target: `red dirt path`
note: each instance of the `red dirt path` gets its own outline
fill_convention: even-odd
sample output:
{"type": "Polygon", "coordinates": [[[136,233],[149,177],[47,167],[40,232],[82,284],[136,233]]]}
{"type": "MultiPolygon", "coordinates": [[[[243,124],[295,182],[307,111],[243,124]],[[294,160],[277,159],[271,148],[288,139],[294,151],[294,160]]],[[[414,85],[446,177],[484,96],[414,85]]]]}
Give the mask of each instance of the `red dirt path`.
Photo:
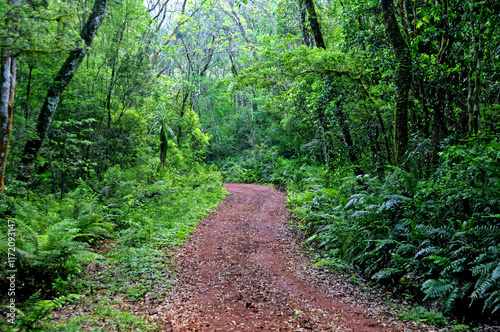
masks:
{"type": "Polygon", "coordinates": [[[178,270],[178,280],[168,311],[163,313],[163,330],[168,331],[399,331],[403,329],[398,322],[379,314],[379,304],[352,302],[352,287],[344,284],[338,289],[332,289],[332,280],[326,283],[311,275],[308,261],[295,241],[288,235],[286,200],[285,194],[269,187],[245,184],[226,184],[226,188],[231,194],[214,213],[202,221],[190,239],[174,256],[174,264],[178,270]]]}

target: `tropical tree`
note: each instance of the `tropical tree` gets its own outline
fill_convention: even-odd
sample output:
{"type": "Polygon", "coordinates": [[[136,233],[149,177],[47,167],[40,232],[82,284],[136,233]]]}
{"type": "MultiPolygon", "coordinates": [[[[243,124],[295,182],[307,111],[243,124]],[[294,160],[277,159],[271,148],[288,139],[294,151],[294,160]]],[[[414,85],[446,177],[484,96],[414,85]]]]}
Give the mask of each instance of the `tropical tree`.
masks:
{"type": "MultiPolygon", "coordinates": [[[[93,8],[81,30],[80,36],[83,43],[70,52],[66,60],[60,69],[47,93],[47,96],[41,110],[37,121],[36,130],[37,136],[28,140],[25,146],[22,159],[21,164],[24,169],[24,172],[28,172],[30,167],[32,166],[44,141],[63,92],[76,73],[88,51],[88,47],[90,47],[99,27],[104,19],[109,0],[95,0],[93,8]]],[[[26,178],[26,173],[20,173],[22,178],[26,178]]]]}

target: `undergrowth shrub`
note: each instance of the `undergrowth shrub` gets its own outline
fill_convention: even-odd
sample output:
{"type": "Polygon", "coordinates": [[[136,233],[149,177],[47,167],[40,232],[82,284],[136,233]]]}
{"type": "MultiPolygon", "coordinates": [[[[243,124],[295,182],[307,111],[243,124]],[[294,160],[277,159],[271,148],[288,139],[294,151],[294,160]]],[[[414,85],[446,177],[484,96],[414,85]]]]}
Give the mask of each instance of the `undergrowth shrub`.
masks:
{"type": "MultiPolygon", "coordinates": [[[[192,162],[190,168],[183,170],[159,169],[154,163],[139,166],[135,169],[122,170],[118,167],[111,167],[100,181],[79,181],[79,187],[62,197],[53,194],[40,196],[28,191],[24,197],[10,197],[0,212],[3,217],[0,224],[0,286],[5,289],[7,283],[8,219],[16,223],[16,279],[24,282],[16,284],[16,301],[35,304],[26,307],[26,324],[34,326],[49,311],[53,309],[57,298],[63,300],[73,292],[83,292],[90,285],[84,285],[82,277],[88,264],[112,264],[110,271],[116,268],[117,276],[123,274],[126,286],[131,273],[122,273],[140,265],[142,269],[148,269],[148,261],[157,263],[158,257],[164,257],[163,248],[180,244],[192,231],[201,217],[205,215],[225,197],[226,193],[222,185],[222,177],[215,167],[208,168],[192,162]],[[119,259],[109,259],[95,253],[94,246],[105,241],[114,244],[121,254],[119,259]],[[36,295],[36,301],[27,301],[36,295]],[[141,255],[129,255],[138,251],[141,255]],[[133,260],[141,260],[140,264],[133,260]]],[[[144,278],[137,275],[133,282],[138,287],[129,287],[124,291],[128,296],[137,297],[150,288],[147,283],[139,287],[144,278]]],[[[0,298],[0,304],[7,298],[0,298]]],[[[105,287],[111,287],[108,282],[105,287]]]]}
{"type": "Polygon", "coordinates": [[[396,168],[384,178],[369,175],[340,177],[332,184],[335,189],[327,188],[321,179],[303,179],[303,190],[293,190],[289,198],[290,204],[302,218],[302,224],[310,236],[309,241],[315,242],[325,255],[324,259],[336,260],[340,258],[364,271],[375,281],[405,289],[431,305],[445,312],[460,310],[471,307],[470,313],[498,314],[500,307],[500,154],[500,145],[498,140],[478,138],[445,149],[440,155],[441,163],[432,176],[425,178],[418,174],[396,168]]]}
{"type": "Polygon", "coordinates": [[[269,147],[264,145],[253,150],[245,151],[241,157],[237,159],[231,158],[224,159],[220,164],[221,172],[226,182],[261,183],[265,183],[272,184],[281,188],[289,187],[294,184],[301,185],[303,179],[309,179],[318,176],[322,176],[324,172],[321,166],[308,159],[303,160],[282,158],[279,154],[276,147],[269,147]]]}
{"type": "Polygon", "coordinates": [[[23,331],[43,331],[43,326],[50,314],[53,310],[61,307],[67,303],[78,301],[83,296],[76,294],[70,294],[57,297],[51,300],[46,300],[40,299],[40,293],[39,291],[32,295],[29,299],[21,304],[20,307],[16,308],[16,318],[13,325],[10,321],[0,319],[0,328],[6,332],[23,331]]]}
{"type": "MultiPolygon", "coordinates": [[[[18,280],[23,280],[17,287],[16,294],[19,300],[26,299],[37,291],[41,291],[41,296],[46,296],[53,293],[53,283],[57,280],[67,281],[81,275],[87,263],[99,256],[92,252],[90,244],[94,239],[102,237],[113,226],[99,218],[97,214],[101,211],[95,198],[88,195],[88,189],[83,184],[72,196],[68,196],[64,201],[60,201],[55,197],[50,195],[32,200],[16,200],[12,203],[14,212],[12,217],[4,220],[1,225],[0,240],[0,250],[2,257],[2,266],[7,267],[8,248],[7,223],[9,219],[15,223],[15,266],[18,280]]],[[[9,269],[5,268],[2,272],[2,283],[6,282],[6,277],[9,269]]]]}

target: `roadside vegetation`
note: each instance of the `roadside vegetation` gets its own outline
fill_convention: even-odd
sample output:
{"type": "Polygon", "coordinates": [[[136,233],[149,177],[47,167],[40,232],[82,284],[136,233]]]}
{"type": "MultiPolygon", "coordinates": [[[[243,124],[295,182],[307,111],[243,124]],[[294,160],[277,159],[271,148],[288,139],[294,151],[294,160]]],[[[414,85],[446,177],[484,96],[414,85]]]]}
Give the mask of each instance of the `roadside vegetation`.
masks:
{"type": "Polygon", "coordinates": [[[398,296],[402,296],[433,312],[471,320],[495,316],[500,304],[496,286],[497,281],[499,230],[497,224],[499,165],[497,140],[474,140],[444,149],[440,155],[441,165],[427,178],[393,166],[385,176],[369,174],[354,176],[350,169],[340,168],[331,171],[313,163],[281,159],[273,155],[247,159],[228,168],[225,175],[232,181],[269,183],[288,190],[288,203],[300,221],[296,224],[308,234],[306,242],[316,249],[314,258],[317,264],[332,270],[348,269],[366,276],[374,283],[384,285],[398,296]],[[467,199],[474,208],[473,212],[464,210],[464,203],[467,199]]]}
{"type": "MultiPolygon", "coordinates": [[[[16,328],[29,330],[48,329],[46,317],[52,317],[52,311],[68,303],[86,302],[90,308],[87,317],[79,316],[72,324],[92,324],[92,317],[98,316],[107,317],[110,325],[125,324],[129,320],[142,326],[139,319],[127,312],[119,312],[110,305],[117,294],[131,300],[147,296],[166,296],[166,290],[154,288],[169,282],[173,273],[168,266],[169,256],[168,249],[180,244],[187,238],[201,217],[205,215],[225,197],[221,176],[214,170],[194,165],[191,169],[175,172],[163,170],[158,172],[150,166],[122,171],[117,168],[110,168],[101,181],[89,183],[81,180],[76,189],[67,193],[62,200],[56,195],[48,193],[44,197],[28,191],[23,198],[10,198],[2,204],[2,213],[16,225],[16,277],[20,280],[16,284],[16,328]],[[100,270],[97,275],[89,267],[100,270]]],[[[1,253],[7,255],[6,231],[2,230],[1,253]]],[[[12,330],[12,325],[3,320],[2,330],[12,330]]],[[[2,279],[2,288],[7,289],[6,279],[2,279]]],[[[60,323],[68,331],[67,321],[60,323]]]]}

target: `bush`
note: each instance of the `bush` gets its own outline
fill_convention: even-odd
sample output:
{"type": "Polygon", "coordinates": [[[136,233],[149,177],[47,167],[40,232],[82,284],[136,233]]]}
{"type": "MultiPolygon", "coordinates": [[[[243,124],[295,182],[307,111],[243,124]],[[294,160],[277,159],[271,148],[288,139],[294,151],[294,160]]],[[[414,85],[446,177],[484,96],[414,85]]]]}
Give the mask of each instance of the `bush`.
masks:
{"type": "Polygon", "coordinates": [[[303,219],[302,223],[317,244],[325,253],[332,252],[371,275],[373,280],[392,285],[414,292],[417,296],[446,312],[469,306],[478,307],[490,316],[500,310],[500,185],[499,141],[477,138],[445,149],[440,155],[442,163],[431,177],[422,179],[402,169],[393,168],[393,172],[384,178],[367,175],[360,177],[348,176],[337,183],[336,189],[329,189],[319,184],[306,186],[290,195],[290,203],[303,219]]]}
{"type": "MultiPolygon", "coordinates": [[[[65,296],[74,291],[82,291],[84,285],[81,277],[88,263],[93,262],[101,256],[95,253],[92,246],[102,240],[109,240],[117,244],[118,250],[131,253],[133,247],[149,253],[181,243],[190,233],[200,218],[208,213],[212,207],[223,199],[226,193],[222,185],[222,177],[216,169],[203,167],[193,162],[189,170],[177,171],[163,169],[156,173],[154,164],[123,171],[118,167],[109,168],[101,182],[93,181],[93,189],[84,182],[79,180],[79,187],[69,193],[62,199],[57,195],[38,197],[30,192],[26,197],[8,198],[8,207],[3,207],[2,213],[8,217],[0,223],[0,262],[2,266],[0,283],[3,288],[7,283],[7,253],[9,247],[7,233],[9,219],[16,224],[16,278],[24,283],[17,283],[16,296],[19,302],[26,300],[35,294],[43,301],[49,301],[58,296],[65,296]]],[[[143,259],[147,262],[148,256],[144,254],[143,259]]],[[[41,305],[50,303],[40,301],[41,305]]]]}
{"type": "MultiPolygon", "coordinates": [[[[40,289],[43,297],[52,292],[52,284],[57,280],[66,281],[80,275],[88,262],[99,256],[91,252],[90,241],[101,236],[112,226],[96,217],[97,203],[95,199],[87,196],[87,191],[79,188],[72,199],[68,198],[64,201],[59,201],[52,196],[29,201],[19,199],[14,201],[14,215],[9,220],[15,224],[15,266],[17,270],[17,278],[24,281],[18,287],[16,294],[25,299],[40,289]]],[[[8,221],[7,219],[1,223],[0,242],[0,253],[2,258],[8,257],[8,239],[7,235],[8,221]]],[[[2,283],[6,282],[8,260],[2,259],[2,283]]]]}

